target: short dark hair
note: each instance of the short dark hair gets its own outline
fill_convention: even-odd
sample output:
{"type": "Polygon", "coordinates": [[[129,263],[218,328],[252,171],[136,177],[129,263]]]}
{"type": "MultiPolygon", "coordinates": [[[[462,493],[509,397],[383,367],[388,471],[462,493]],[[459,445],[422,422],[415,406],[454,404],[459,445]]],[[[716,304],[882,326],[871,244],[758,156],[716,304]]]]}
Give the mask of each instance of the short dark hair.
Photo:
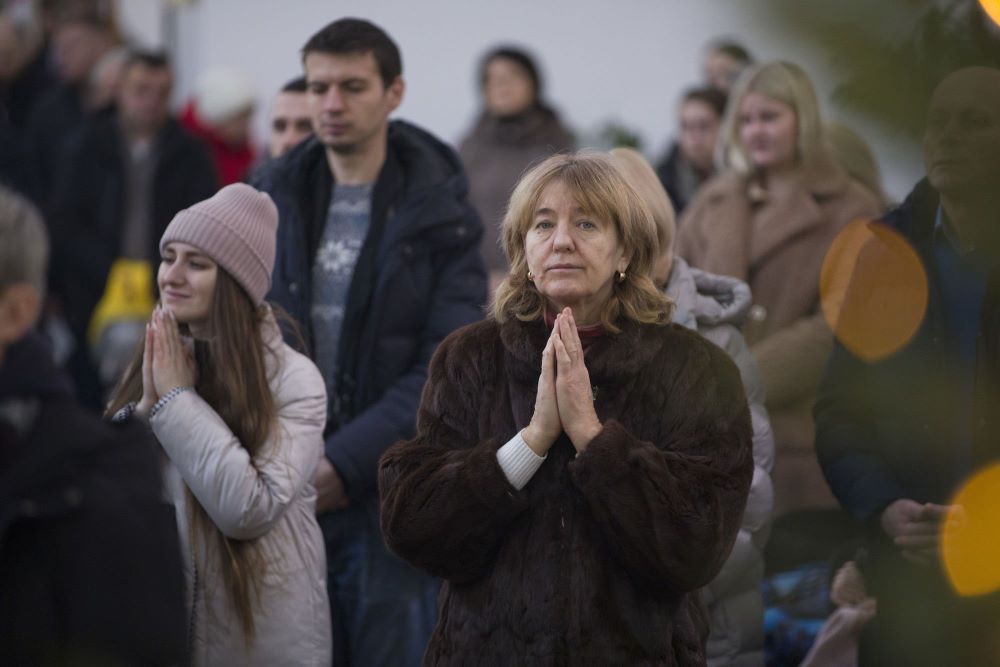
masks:
{"type": "Polygon", "coordinates": [[[355,18],[343,18],[329,24],[312,36],[302,48],[303,63],[309,54],[314,52],[337,55],[371,53],[376,61],[384,86],[390,86],[402,73],[402,60],[398,47],[385,31],[369,21],[355,18]]]}
{"type": "Polygon", "coordinates": [[[685,91],[682,98],[682,103],[690,101],[698,101],[703,103],[710,107],[716,114],[721,119],[724,115],[727,103],[727,95],[720,90],[710,87],[695,87],[685,91]]]}
{"type": "Polygon", "coordinates": [[[307,90],[307,83],[305,77],[301,76],[290,80],[281,88],[280,92],[285,93],[305,93],[307,90]]]}
{"type": "Polygon", "coordinates": [[[153,69],[170,69],[170,62],[166,52],[162,51],[138,50],[133,50],[129,54],[125,61],[123,71],[128,71],[134,66],[140,64],[153,69]]]}
{"type": "Polygon", "coordinates": [[[488,67],[493,60],[504,59],[517,65],[528,75],[532,82],[534,90],[536,101],[542,97],[542,82],[539,70],[532,56],[524,50],[516,47],[504,45],[495,48],[484,55],[480,63],[479,80],[481,88],[485,87],[487,78],[488,67]]]}
{"type": "Polygon", "coordinates": [[[113,24],[94,13],[86,12],[62,12],[57,15],[56,24],[57,30],[64,27],[75,26],[83,27],[89,29],[90,31],[106,35],[113,35],[115,31],[113,24]]]}
{"type": "Polygon", "coordinates": [[[730,39],[720,39],[712,42],[709,46],[709,50],[725,54],[731,58],[746,65],[750,65],[754,63],[754,59],[748,49],[738,42],[730,39]]]}

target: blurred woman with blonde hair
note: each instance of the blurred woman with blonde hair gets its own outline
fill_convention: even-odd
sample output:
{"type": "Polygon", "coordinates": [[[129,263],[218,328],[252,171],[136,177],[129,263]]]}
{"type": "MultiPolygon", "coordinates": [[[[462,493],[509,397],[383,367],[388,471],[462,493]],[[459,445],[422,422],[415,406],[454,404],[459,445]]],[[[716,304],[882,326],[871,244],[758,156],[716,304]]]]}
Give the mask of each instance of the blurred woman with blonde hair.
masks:
{"type": "Polygon", "coordinates": [[[770,474],[774,459],[774,440],[765,406],[762,379],[740,330],[751,304],[750,290],[745,283],[734,278],[711,274],[691,267],[682,259],[674,256],[675,222],[671,202],[651,166],[641,154],[629,148],[616,148],[609,153],[615,165],[647,205],[657,226],[660,251],[653,272],[654,282],[674,304],[673,321],[699,333],[728,353],[739,369],[749,405],[753,428],[754,473],[746,508],[735,545],[720,573],[702,591],[702,600],[709,611],[710,631],[706,651],[709,665],[762,664],[764,660],[763,603],[760,585],[764,568],[763,557],[773,506],[773,491],[770,474]]]}
{"type": "Polygon", "coordinates": [[[825,255],[838,232],[855,219],[871,219],[880,213],[879,201],[841,169],[825,145],[817,98],[810,80],[800,66],[774,61],[745,71],[734,89],[722,131],[718,158],[726,170],[705,186],[684,214],[677,241],[677,254],[699,269],[747,281],[754,296],[744,334],[763,377],[777,448],[774,474],[776,516],[793,509],[837,506],[819,468],[813,445],[812,407],[821,372],[832,347],[833,336],[820,310],[819,275],[825,255]]]}

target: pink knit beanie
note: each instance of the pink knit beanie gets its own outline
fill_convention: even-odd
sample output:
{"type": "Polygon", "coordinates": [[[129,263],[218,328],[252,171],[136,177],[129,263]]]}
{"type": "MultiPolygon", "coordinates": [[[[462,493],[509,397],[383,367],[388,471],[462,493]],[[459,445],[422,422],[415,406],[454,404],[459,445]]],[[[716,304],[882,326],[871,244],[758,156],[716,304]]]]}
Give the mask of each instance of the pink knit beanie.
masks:
{"type": "Polygon", "coordinates": [[[274,262],[278,213],[276,206],[268,195],[242,183],[236,183],[223,188],[212,197],[177,213],[160,239],[161,253],[169,242],[186,243],[199,249],[229,273],[245,290],[256,305],[261,304],[270,288],[274,262]]]}

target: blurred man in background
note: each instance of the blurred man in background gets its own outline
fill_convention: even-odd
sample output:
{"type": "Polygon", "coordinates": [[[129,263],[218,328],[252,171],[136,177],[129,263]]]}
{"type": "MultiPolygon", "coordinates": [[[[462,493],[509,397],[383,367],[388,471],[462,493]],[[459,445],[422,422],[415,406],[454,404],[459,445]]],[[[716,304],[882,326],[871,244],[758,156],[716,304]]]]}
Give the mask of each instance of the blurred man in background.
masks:
{"type": "Polygon", "coordinates": [[[702,68],[704,80],[707,85],[728,95],[739,76],[748,67],[754,64],[754,59],[746,47],[732,39],[719,39],[710,43],[705,51],[702,68]]]}
{"type": "Polygon", "coordinates": [[[158,240],[175,213],[212,195],[218,189],[215,168],[205,147],[170,115],[168,106],[174,76],[165,55],[153,53],[134,53],[126,63],[115,112],[90,119],[63,154],[51,202],[54,258],[52,287],[65,318],[78,344],[71,364],[82,401],[98,410],[102,405],[102,393],[120,377],[153,307],[153,268],[159,261],[158,240]]]}
{"type": "Polygon", "coordinates": [[[1000,602],[996,593],[966,600],[957,595],[942,566],[940,538],[946,523],[962,512],[950,504],[962,481],[1000,457],[1000,236],[1000,70],[978,67],[956,71],[941,82],[932,99],[923,143],[927,178],[919,183],[901,207],[888,214],[883,223],[903,237],[919,257],[927,274],[894,281],[886,268],[899,265],[899,252],[876,236],[859,252],[843,309],[868,324],[872,333],[886,328],[886,305],[902,303],[927,304],[919,329],[892,354],[878,359],[866,358],[864,346],[849,349],[839,341],[828,364],[815,408],[817,453],[827,481],[843,507],[868,529],[868,562],[862,572],[877,603],[877,615],[861,638],[861,665],[996,665],[1000,602]]]}
{"type": "Polygon", "coordinates": [[[52,56],[60,83],[39,98],[30,113],[27,128],[28,145],[31,151],[37,183],[43,200],[50,194],[63,152],[72,137],[83,125],[90,110],[87,104],[87,85],[91,71],[96,63],[117,44],[117,37],[113,26],[98,17],[89,15],[71,15],[58,23],[53,35],[52,56]]]}
{"type": "Polygon", "coordinates": [[[54,368],[48,344],[33,328],[44,298],[48,244],[40,214],[26,200],[0,187],[0,592],[0,665],[180,665],[186,657],[185,591],[173,508],[162,501],[157,447],[147,428],[134,422],[117,425],[105,424],[74,405],[70,383],[54,368]]]}
{"type": "Polygon", "coordinates": [[[276,159],[301,142],[312,134],[312,122],[306,92],[306,81],[304,77],[298,77],[285,84],[274,100],[271,112],[270,132],[268,146],[269,159],[276,159]]]}

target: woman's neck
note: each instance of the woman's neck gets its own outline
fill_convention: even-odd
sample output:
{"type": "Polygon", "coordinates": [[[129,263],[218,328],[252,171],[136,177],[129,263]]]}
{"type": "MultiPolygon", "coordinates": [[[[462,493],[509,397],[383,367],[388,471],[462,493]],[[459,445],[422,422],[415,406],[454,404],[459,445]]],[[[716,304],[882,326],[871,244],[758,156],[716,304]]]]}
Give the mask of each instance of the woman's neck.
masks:
{"type": "Polygon", "coordinates": [[[190,333],[191,337],[197,340],[207,340],[211,336],[207,322],[192,322],[187,324],[188,332],[190,333]]]}
{"type": "Polygon", "coordinates": [[[386,139],[386,132],[384,131],[372,138],[366,146],[349,153],[341,153],[328,148],[326,154],[328,165],[337,183],[343,185],[364,185],[370,183],[374,183],[385,161],[387,152],[386,139]]]}
{"type": "MultiPolygon", "coordinates": [[[[562,303],[556,303],[548,299],[545,307],[547,315],[551,315],[553,319],[567,307],[571,309],[575,321],[578,327],[583,327],[601,325],[601,307],[592,302],[562,303]]],[[[603,305],[604,301],[603,299],[600,304],[603,305]]]]}

